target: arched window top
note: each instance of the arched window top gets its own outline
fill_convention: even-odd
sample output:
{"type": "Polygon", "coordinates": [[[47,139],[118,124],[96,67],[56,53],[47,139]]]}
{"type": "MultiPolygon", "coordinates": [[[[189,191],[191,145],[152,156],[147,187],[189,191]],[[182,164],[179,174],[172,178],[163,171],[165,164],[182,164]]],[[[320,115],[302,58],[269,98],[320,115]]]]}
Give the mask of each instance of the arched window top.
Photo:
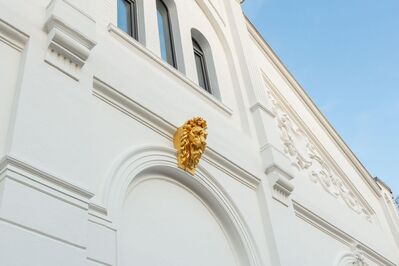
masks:
{"type": "Polygon", "coordinates": [[[161,57],[167,62],[174,67],[177,68],[174,45],[173,34],[171,26],[171,20],[169,11],[167,5],[161,0],[156,0],[157,13],[158,27],[160,46],[161,57]]]}
{"type": "Polygon", "coordinates": [[[192,39],[194,55],[196,68],[198,81],[199,86],[201,87],[208,92],[212,94],[211,85],[209,79],[209,77],[206,57],[201,47],[195,39],[194,38],[192,39]]]}
{"type": "Polygon", "coordinates": [[[197,76],[198,84],[201,87],[209,93],[219,98],[220,98],[217,79],[215,66],[214,63],[214,59],[212,54],[212,50],[210,45],[206,38],[196,29],[191,30],[193,49],[194,59],[197,76]]]}
{"type": "Polygon", "coordinates": [[[195,49],[201,52],[202,53],[203,53],[202,49],[196,40],[193,38],[192,41],[193,41],[193,45],[194,49],[195,49]]]}

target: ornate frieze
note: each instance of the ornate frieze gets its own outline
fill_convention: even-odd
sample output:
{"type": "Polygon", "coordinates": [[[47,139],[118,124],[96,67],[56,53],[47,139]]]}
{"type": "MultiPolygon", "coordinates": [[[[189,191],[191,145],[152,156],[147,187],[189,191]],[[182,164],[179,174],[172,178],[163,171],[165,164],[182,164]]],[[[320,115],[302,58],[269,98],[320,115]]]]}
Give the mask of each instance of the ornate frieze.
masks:
{"type": "Polygon", "coordinates": [[[178,128],[174,136],[174,146],[177,151],[177,163],[178,167],[193,175],[195,174],[195,170],[204,151],[206,146],[207,129],[207,125],[205,120],[199,117],[196,117],[185,122],[182,126],[178,128]]]}
{"type": "Polygon", "coordinates": [[[301,172],[305,172],[309,177],[311,181],[322,186],[324,190],[333,196],[340,199],[355,212],[369,220],[371,219],[371,213],[362,203],[357,196],[343,181],[342,177],[338,176],[332,169],[318,149],[311,141],[303,129],[294,122],[291,115],[287,111],[285,107],[279,99],[275,96],[271,90],[268,90],[269,99],[272,104],[272,108],[280,133],[280,138],[282,142],[284,151],[292,161],[292,165],[301,172]]]}

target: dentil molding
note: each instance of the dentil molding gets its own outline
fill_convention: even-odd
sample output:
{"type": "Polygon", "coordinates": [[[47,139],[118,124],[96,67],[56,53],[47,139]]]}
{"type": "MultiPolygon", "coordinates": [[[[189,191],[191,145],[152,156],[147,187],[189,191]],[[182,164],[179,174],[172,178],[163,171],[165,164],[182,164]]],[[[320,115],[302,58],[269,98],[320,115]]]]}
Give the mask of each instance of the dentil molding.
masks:
{"type": "Polygon", "coordinates": [[[269,186],[270,185],[273,198],[288,207],[290,204],[290,196],[294,189],[294,186],[291,181],[294,177],[290,170],[290,166],[287,168],[287,163],[289,166],[289,159],[271,144],[268,144],[260,148],[264,163],[265,162],[269,162],[265,165],[266,169],[265,173],[268,175],[269,186]]]}
{"type": "Polygon", "coordinates": [[[79,72],[89,57],[91,51],[96,44],[95,37],[95,30],[96,25],[95,21],[86,14],[66,1],[62,0],[54,0],[47,6],[46,15],[46,21],[43,29],[48,33],[48,50],[45,56],[45,61],[58,69],[75,80],[79,80],[79,72]]]}

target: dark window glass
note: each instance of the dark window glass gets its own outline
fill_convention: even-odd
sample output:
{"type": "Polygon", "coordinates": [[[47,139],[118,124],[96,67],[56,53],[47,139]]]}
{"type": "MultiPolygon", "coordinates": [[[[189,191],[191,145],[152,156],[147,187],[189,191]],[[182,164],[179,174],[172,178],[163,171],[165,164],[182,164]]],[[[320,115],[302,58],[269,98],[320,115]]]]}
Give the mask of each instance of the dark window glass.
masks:
{"type": "Polygon", "coordinates": [[[194,54],[198,79],[199,85],[201,87],[207,91],[207,92],[211,93],[211,91],[209,79],[206,64],[204,52],[197,42],[194,39],[192,40],[193,44],[194,54]]]}
{"type": "Polygon", "coordinates": [[[134,0],[118,0],[117,4],[118,16],[118,27],[120,28],[131,36],[137,40],[137,29],[136,8],[136,4],[134,0]]]}
{"type": "Polygon", "coordinates": [[[158,26],[160,43],[161,55],[162,59],[164,60],[174,67],[176,67],[175,56],[174,52],[172,32],[171,30],[169,13],[167,7],[161,0],[157,0],[157,12],[158,26]]]}

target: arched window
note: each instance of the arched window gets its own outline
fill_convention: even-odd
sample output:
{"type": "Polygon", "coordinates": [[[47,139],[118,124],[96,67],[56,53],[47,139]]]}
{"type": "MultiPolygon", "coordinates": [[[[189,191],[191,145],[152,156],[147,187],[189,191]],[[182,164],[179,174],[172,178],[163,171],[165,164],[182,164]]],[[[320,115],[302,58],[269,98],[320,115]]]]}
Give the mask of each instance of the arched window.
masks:
{"type": "Polygon", "coordinates": [[[118,27],[120,28],[132,37],[137,40],[138,40],[137,18],[137,9],[136,0],[118,0],[117,3],[117,15],[118,27]]]}
{"type": "Polygon", "coordinates": [[[157,11],[158,27],[160,44],[161,56],[163,60],[164,60],[177,69],[173,39],[170,16],[168,8],[162,0],[157,0],[156,3],[157,11]]]}
{"type": "Polygon", "coordinates": [[[197,73],[198,81],[199,86],[206,90],[208,92],[212,94],[211,87],[209,79],[209,75],[208,73],[206,61],[205,54],[201,47],[195,39],[194,38],[192,39],[194,55],[197,73]]]}
{"type": "Polygon", "coordinates": [[[220,94],[218,84],[214,60],[211,47],[209,43],[202,33],[195,29],[191,29],[191,33],[193,49],[195,68],[197,75],[198,85],[204,89],[204,90],[218,98],[220,98],[220,94]]]}

